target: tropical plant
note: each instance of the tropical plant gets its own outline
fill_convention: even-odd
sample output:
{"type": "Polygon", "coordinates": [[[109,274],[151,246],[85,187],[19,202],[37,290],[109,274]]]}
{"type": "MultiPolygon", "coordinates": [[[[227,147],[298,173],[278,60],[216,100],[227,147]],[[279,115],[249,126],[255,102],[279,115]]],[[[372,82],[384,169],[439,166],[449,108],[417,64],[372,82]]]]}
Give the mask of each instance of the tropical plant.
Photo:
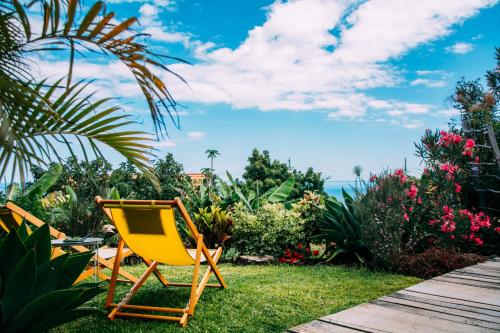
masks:
{"type": "MultiPolygon", "coordinates": [[[[231,213],[216,205],[211,205],[210,207],[200,208],[193,214],[194,216],[193,220],[199,232],[203,234],[205,243],[212,248],[225,245],[231,238],[231,226],[232,224],[231,213]]],[[[196,242],[194,238],[190,237],[194,243],[196,242]]]]}
{"type": "Polygon", "coordinates": [[[257,193],[252,190],[248,191],[246,195],[244,194],[242,190],[229,172],[227,174],[230,184],[228,184],[219,178],[217,180],[217,184],[218,192],[222,200],[222,206],[227,207],[233,205],[237,202],[242,202],[247,209],[251,212],[255,212],[266,203],[283,203],[287,200],[295,185],[295,180],[293,176],[288,179],[277,187],[273,187],[264,193],[263,194],[257,193]]]}
{"type": "Polygon", "coordinates": [[[30,184],[23,190],[21,186],[17,183],[14,183],[9,186],[9,191],[5,198],[5,201],[12,201],[38,217],[43,218],[48,217],[46,208],[56,202],[62,203],[66,202],[67,198],[64,194],[59,191],[53,191],[48,193],[51,188],[56,184],[62,173],[62,167],[58,164],[54,164],[46,171],[40,174],[40,177],[30,184]]]}
{"type": "Polygon", "coordinates": [[[327,246],[325,257],[326,261],[331,261],[340,255],[345,256],[350,256],[356,258],[360,263],[364,263],[368,254],[368,250],[361,237],[361,231],[359,217],[351,196],[342,188],[343,199],[345,203],[340,203],[335,197],[331,197],[325,200],[325,212],[323,216],[321,232],[318,238],[324,240],[327,246]]]}
{"type": "Polygon", "coordinates": [[[49,226],[46,224],[29,234],[24,223],[16,230],[12,230],[0,239],[0,296],[0,331],[6,333],[45,332],[50,329],[83,316],[100,313],[96,308],[79,307],[106,289],[99,287],[99,283],[85,283],[74,286],[72,285],[81,273],[93,255],[92,251],[76,254],[65,254],[51,259],[51,248],[49,226]]]}
{"type": "Polygon", "coordinates": [[[279,203],[266,203],[255,213],[250,212],[242,203],[237,203],[231,215],[233,222],[232,229],[233,237],[231,241],[231,246],[235,248],[240,254],[255,255],[272,255],[278,257],[282,254],[286,247],[304,241],[304,220],[300,219],[300,214],[291,210],[285,208],[283,204],[279,203]]]}
{"type": "Polygon", "coordinates": [[[115,13],[107,12],[104,2],[96,1],[90,6],[85,6],[78,0],[34,0],[25,4],[17,0],[0,1],[0,177],[4,176],[10,168],[12,180],[17,174],[23,184],[30,167],[34,165],[46,165],[48,161],[61,160],[60,147],[65,146],[70,154],[75,155],[70,139],[75,138],[86,156],[89,149],[99,156],[103,156],[100,145],[106,145],[120,154],[136,166],[152,180],[156,179],[149,164],[151,154],[148,135],[141,131],[131,131],[125,127],[133,122],[125,118],[118,106],[105,106],[110,99],[98,99],[84,91],[90,82],[72,82],[76,54],[90,52],[111,56],[119,60],[130,70],[143,94],[151,112],[157,135],[166,133],[165,111],[176,124],[172,111],[176,109],[175,104],[164,82],[160,79],[156,70],[176,75],[165,66],[165,59],[179,59],[153,53],[146,45],[140,42],[141,34],[131,28],[138,19],[131,17],[116,25],[114,21],[115,13]],[[69,64],[66,78],[51,83],[45,79],[37,80],[34,75],[33,59],[42,58],[44,52],[69,51],[69,64]],[[44,22],[38,32],[36,22],[44,22]]]}

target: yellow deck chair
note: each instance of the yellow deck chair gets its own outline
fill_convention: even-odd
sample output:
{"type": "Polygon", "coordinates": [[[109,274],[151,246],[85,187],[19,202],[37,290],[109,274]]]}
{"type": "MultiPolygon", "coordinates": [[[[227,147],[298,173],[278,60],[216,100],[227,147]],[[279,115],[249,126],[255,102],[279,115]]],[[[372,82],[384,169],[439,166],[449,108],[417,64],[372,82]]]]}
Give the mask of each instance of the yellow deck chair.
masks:
{"type": "MultiPolygon", "coordinates": [[[[11,202],[7,202],[5,206],[0,206],[0,227],[8,233],[10,229],[19,227],[24,220],[28,228],[28,232],[31,232],[29,225],[40,227],[46,223],[11,202]]],[[[101,271],[104,267],[113,270],[114,265],[113,262],[117,252],[117,249],[114,255],[109,254],[111,249],[105,249],[101,248],[98,252],[98,265],[97,275],[102,280],[108,280],[112,279],[101,271]],[[102,251],[106,253],[106,255],[101,255],[102,251]]],[[[138,281],[138,278],[121,268],[118,273],[122,278],[118,281],[125,282],[134,283],[138,281]]],[[[88,265],[86,269],[78,278],[75,282],[75,284],[91,276],[95,273],[95,269],[92,265],[88,265]]],[[[64,239],[68,236],[53,227],[49,226],[51,237],[55,239],[64,239]]],[[[79,245],[69,246],[77,252],[85,252],[90,250],[87,247],[79,245]]],[[[134,253],[129,249],[125,249],[121,248],[121,259],[134,253]]],[[[65,253],[65,252],[59,248],[54,248],[51,256],[55,257],[65,253]]]]}
{"type": "Polygon", "coordinates": [[[190,316],[194,315],[195,307],[205,287],[228,288],[216,264],[222,253],[222,247],[215,250],[209,250],[203,240],[203,235],[198,232],[180,199],[170,200],[105,200],[96,196],[96,203],[100,205],[117,229],[122,239],[117,248],[125,243],[138,255],[149,263],[149,267],[121,301],[117,304],[113,302],[116,283],[115,282],[120,261],[119,255],[115,259],[115,268],[112,274],[105,306],[113,308],[108,317],[113,321],[116,316],[177,321],[182,327],[186,325],[190,316]],[[128,302],[145,282],[153,272],[164,286],[191,287],[189,300],[185,308],[174,308],[133,305],[128,302]],[[158,264],[165,264],[177,266],[194,266],[192,279],[191,283],[176,283],[169,281],[155,270],[158,264]],[[175,207],[178,210],[197,245],[196,249],[186,249],[177,229],[174,212],[175,207]],[[151,311],[169,313],[174,315],[157,315],[131,312],[130,310],[151,311]],[[207,269],[200,280],[200,266],[203,261],[207,262],[207,269]],[[220,284],[208,284],[209,277],[214,273],[220,284]]]}

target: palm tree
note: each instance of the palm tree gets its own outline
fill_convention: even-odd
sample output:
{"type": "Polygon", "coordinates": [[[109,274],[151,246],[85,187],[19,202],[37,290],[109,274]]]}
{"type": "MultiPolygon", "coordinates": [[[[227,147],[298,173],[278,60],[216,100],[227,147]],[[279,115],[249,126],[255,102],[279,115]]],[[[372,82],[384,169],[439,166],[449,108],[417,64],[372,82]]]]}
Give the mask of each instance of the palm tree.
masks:
{"type": "Polygon", "coordinates": [[[208,159],[210,159],[211,163],[210,169],[212,170],[212,174],[214,170],[213,166],[213,162],[216,157],[221,154],[216,150],[214,149],[209,149],[204,153],[206,154],[208,159]]]}
{"type": "Polygon", "coordinates": [[[209,189],[213,182],[213,177],[214,173],[213,162],[216,157],[221,154],[216,150],[214,149],[207,149],[205,153],[210,160],[210,171],[209,185],[209,189]]]}
{"type": "Polygon", "coordinates": [[[152,180],[156,179],[149,161],[153,155],[148,134],[142,131],[131,131],[125,127],[132,123],[118,106],[108,106],[110,99],[97,99],[90,93],[83,93],[90,81],[72,82],[75,54],[92,52],[118,59],[129,69],[145,97],[153,119],[156,137],[166,135],[167,114],[176,125],[179,118],[175,118],[175,104],[165,84],[158,76],[158,72],[162,71],[179,76],[168,69],[164,61],[178,59],[154,53],[138,40],[143,35],[131,29],[138,19],[132,17],[118,24],[113,23],[115,13],[106,11],[105,4],[98,0],[88,9],[78,0],[32,0],[25,4],[18,0],[1,0],[0,5],[0,178],[10,172],[13,180],[17,174],[23,183],[30,167],[34,165],[47,165],[49,161],[61,160],[61,146],[65,147],[71,155],[75,155],[71,140],[73,139],[86,158],[90,150],[97,156],[102,156],[101,146],[105,145],[122,155],[141,170],[152,180]],[[69,64],[66,77],[51,83],[45,78],[36,78],[34,74],[34,59],[43,57],[44,52],[65,51],[69,52],[69,64]],[[42,22],[41,32],[34,30],[35,22],[42,22]]]}

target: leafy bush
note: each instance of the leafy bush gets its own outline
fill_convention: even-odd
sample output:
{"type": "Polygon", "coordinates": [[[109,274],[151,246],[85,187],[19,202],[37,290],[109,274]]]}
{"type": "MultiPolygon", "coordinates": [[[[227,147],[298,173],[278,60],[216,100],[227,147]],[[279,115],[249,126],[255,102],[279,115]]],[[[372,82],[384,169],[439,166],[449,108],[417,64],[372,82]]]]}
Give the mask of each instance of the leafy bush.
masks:
{"type": "Polygon", "coordinates": [[[393,263],[393,270],[402,274],[420,277],[426,279],[435,277],[449,272],[454,270],[459,269],[485,261],[487,257],[469,253],[460,253],[453,249],[445,248],[431,247],[423,252],[416,254],[403,254],[396,257],[393,263]]]}
{"type": "Polygon", "coordinates": [[[87,264],[92,256],[92,252],[73,254],[64,254],[52,259],[49,228],[46,224],[29,235],[23,223],[18,230],[13,230],[8,234],[0,239],[0,296],[0,331],[6,333],[44,332],[51,328],[86,315],[94,314],[101,311],[95,309],[78,307],[100,293],[106,291],[96,283],[89,283],[72,286],[87,264]]]}
{"type": "Polygon", "coordinates": [[[305,236],[306,242],[313,241],[313,238],[319,234],[321,226],[321,222],[324,212],[325,206],[325,202],[324,197],[316,192],[305,191],[303,198],[292,206],[292,209],[296,212],[300,214],[300,218],[304,221],[305,236]]]}
{"type": "Polygon", "coordinates": [[[232,246],[236,248],[241,254],[256,255],[262,255],[266,254],[275,256],[279,256],[285,248],[291,244],[297,243],[304,240],[304,222],[300,217],[299,213],[284,208],[283,204],[278,203],[274,204],[267,203],[260,208],[256,213],[252,213],[245,208],[242,204],[237,204],[232,214],[233,222],[233,235],[232,246]]]}

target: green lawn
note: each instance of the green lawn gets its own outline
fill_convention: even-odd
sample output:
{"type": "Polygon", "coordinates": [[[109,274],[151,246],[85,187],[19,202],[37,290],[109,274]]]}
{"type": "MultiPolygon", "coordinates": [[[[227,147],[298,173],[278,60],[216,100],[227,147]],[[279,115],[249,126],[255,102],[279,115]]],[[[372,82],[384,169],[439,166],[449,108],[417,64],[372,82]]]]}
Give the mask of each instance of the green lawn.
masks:
{"type": "MultiPolygon", "coordinates": [[[[220,269],[230,287],[226,290],[206,288],[197,306],[195,315],[184,329],[174,322],[150,321],[131,319],[116,319],[113,323],[103,315],[83,318],[55,329],[51,332],[175,332],[281,332],[295,325],[307,322],[412,285],[421,281],[416,278],[373,272],[363,269],[349,268],[337,266],[311,266],[305,267],[275,266],[238,266],[223,264],[220,269]]],[[[133,299],[133,303],[160,306],[184,306],[189,296],[189,288],[163,288],[153,276],[133,299]]],[[[173,267],[162,266],[161,271],[174,280],[190,281],[190,267],[173,267]]],[[[143,270],[143,266],[134,266],[126,268],[138,276],[143,270]]],[[[101,295],[92,305],[102,307],[105,295],[101,295]]],[[[125,287],[120,287],[119,296],[124,295],[125,287]]]]}

